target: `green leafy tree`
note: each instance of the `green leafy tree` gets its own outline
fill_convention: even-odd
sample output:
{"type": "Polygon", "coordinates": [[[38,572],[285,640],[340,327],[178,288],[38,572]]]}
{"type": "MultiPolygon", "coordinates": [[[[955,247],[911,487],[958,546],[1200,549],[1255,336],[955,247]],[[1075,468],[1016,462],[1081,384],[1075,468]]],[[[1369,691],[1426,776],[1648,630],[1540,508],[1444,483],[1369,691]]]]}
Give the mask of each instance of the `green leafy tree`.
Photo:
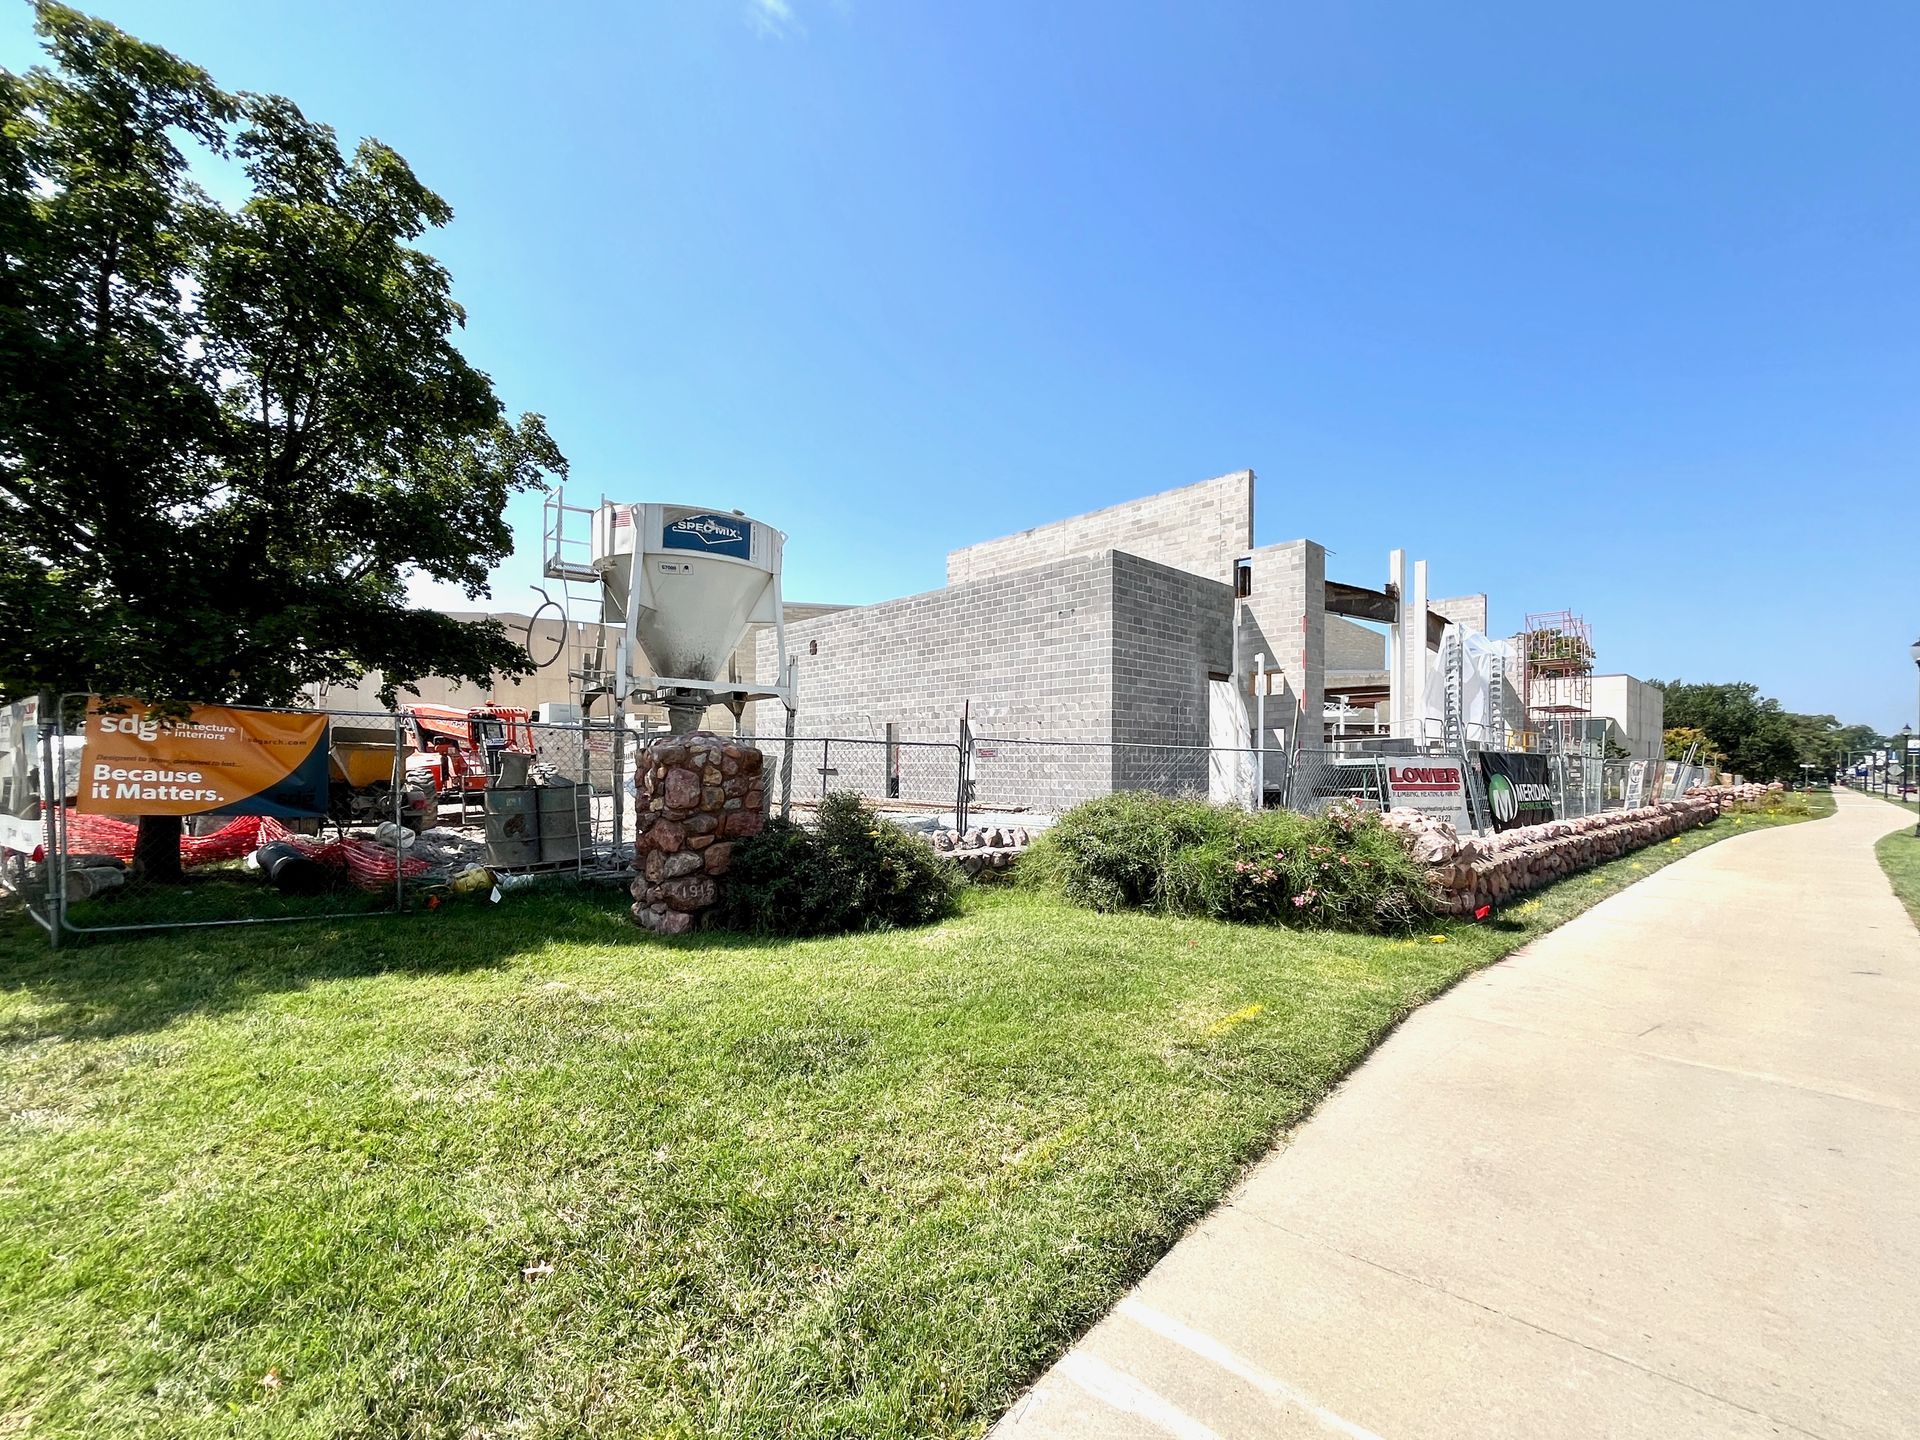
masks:
{"type": "Polygon", "coordinates": [[[1893,738],[1866,725],[1852,725],[1839,728],[1830,737],[1831,756],[1830,765],[1834,769],[1844,764],[1849,756],[1884,748],[1894,743],[1893,738]]]}
{"type": "MultiPolygon", "coordinates": [[[[483,594],[487,569],[511,552],[506,499],[566,468],[539,415],[508,417],[486,376],[463,359],[452,338],[465,319],[445,270],[414,243],[452,213],[391,148],[369,139],[345,155],[332,132],[282,97],[225,93],[200,68],[64,6],[42,2],[34,10],[51,65],[0,75],[0,631],[0,698],[74,691],[135,694],[153,702],[288,703],[304,688],[382,671],[389,699],[428,673],[478,682],[531,670],[527,654],[498,627],[408,608],[404,584],[413,571],[483,594]],[[216,204],[194,180],[186,147],[237,161],[251,193],[235,210],[216,204]]],[[[158,876],[178,875],[178,820],[144,819],[137,863],[158,876]]]]}
{"type": "Polygon", "coordinates": [[[1829,778],[1844,765],[1849,754],[1882,748],[1891,742],[1867,725],[1842,726],[1834,715],[1808,715],[1789,712],[1786,717],[1794,735],[1796,747],[1796,763],[1829,778]]]}
{"type": "Polygon", "coordinates": [[[1678,759],[1690,743],[1701,741],[1705,758],[1752,780],[1800,778],[1803,764],[1829,776],[1843,763],[1846,753],[1875,748],[1888,742],[1868,726],[1841,726],[1835,716],[1787,712],[1773,699],[1761,696],[1756,686],[1746,683],[1710,684],[1676,682],[1658,682],[1665,693],[1666,755],[1678,759]]]}
{"type": "Polygon", "coordinates": [[[1752,781],[1782,778],[1797,774],[1797,746],[1794,728],[1776,700],[1760,696],[1757,687],[1749,683],[1705,684],[1677,681],[1661,682],[1665,695],[1665,721],[1670,728],[1697,728],[1723,756],[1722,765],[1752,781]]]}
{"type": "Polygon", "coordinates": [[[1664,732],[1664,756],[1670,760],[1682,760],[1692,751],[1696,764],[1719,765],[1725,759],[1703,730],[1688,726],[1668,727],[1664,732]]]}

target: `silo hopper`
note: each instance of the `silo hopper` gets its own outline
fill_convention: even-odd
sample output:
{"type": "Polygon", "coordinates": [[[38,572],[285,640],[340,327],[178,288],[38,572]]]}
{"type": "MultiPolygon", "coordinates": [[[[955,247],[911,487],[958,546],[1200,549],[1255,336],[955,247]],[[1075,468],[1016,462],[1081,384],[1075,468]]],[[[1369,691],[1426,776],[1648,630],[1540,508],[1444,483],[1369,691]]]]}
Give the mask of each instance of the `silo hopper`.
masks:
{"type": "Polygon", "coordinates": [[[737,717],[751,699],[779,699],[792,707],[792,686],[785,653],[780,577],[783,533],[738,512],[660,503],[606,504],[593,513],[590,566],[602,581],[604,622],[625,633],[616,661],[616,694],[666,705],[675,734],[693,729],[708,706],[724,703],[737,717]],[[734,653],[749,625],[771,624],[776,634],[776,675],[759,681],[735,673],[734,653]]]}

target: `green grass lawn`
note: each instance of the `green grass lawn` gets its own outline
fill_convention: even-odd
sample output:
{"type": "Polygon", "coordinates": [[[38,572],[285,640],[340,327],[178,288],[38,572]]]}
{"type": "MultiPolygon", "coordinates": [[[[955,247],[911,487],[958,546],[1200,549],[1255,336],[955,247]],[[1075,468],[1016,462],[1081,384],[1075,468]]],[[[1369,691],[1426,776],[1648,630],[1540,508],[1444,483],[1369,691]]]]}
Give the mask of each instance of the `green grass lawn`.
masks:
{"type": "Polygon", "coordinates": [[[1877,792],[1861,792],[1873,798],[1879,799],[1912,811],[1920,812],[1920,801],[1899,798],[1892,795],[1883,795],[1877,792]]]}
{"type": "Polygon", "coordinates": [[[1920,926],[1920,842],[1912,828],[1903,828],[1882,838],[1876,845],[1876,854],[1896,893],[1913,918],[1916,926],[1920,926]]]}
{"type": "Polygon", "coordinates": [[[790,943],[642,935],[606,894],[535,894],[406,917],[194,932],[55,952],[17,915],[0,922],[0,1436],[973,1436],[1413,1006],[1637,878],[1714,840],[1790,817],[1737,816],[1558,885],[1480,926],[1437,925],[1401,940],[1313,934],[1133,915],[1099,916],[1011,890],[974,892],[957,919],[917,932],[790,943]]]}

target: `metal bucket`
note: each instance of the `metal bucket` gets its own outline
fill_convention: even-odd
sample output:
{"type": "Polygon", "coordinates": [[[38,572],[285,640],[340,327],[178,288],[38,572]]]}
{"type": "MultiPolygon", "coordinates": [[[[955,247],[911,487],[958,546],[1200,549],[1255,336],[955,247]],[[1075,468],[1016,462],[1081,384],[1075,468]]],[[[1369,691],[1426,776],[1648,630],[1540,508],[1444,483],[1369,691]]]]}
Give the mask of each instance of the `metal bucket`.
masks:
{"type": "Polygon", "coordinates": [[[501,789],[485,790],[485,835],[488,867],[523,867],[539,863],[541,856],[537,791],[531,788],[501,789]]]}
{"type": "Polygon", "coordinates": [[[543,860],[555,863],[578,862],[591,834],[591,793],[586,787],[570,784],[553,784],[536,788],[541,851],[543,860]]]}

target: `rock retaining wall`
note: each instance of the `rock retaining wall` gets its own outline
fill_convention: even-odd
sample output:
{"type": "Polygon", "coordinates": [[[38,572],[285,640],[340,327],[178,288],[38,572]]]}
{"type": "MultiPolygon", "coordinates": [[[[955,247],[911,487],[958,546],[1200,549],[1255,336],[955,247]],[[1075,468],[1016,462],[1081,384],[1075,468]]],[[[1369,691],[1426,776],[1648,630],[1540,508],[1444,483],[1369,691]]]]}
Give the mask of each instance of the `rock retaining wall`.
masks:
{"type": "Polygon", "coordinates": [[[1783,782],[1776,781],[1769,783],[1746,782],[1741,784],[1690,787],[1685,793],[1686,798],[1703,798],[1712,800],[1721,810],[1734,803],[1761,803],[1785,790],[1783,782]]]}
{"type": "Polygon", "coordinates": [[[685,933],[716,900],[732,858],[734,842],[761,833],[767,814],[762,751],[709,732],[698,731],[655,741],[643,750],[637,760],[637,811],[632,916],[643,927],[666,934],[685,933]]]}
{"type": "Polygon", "coordinates": [[[1716,818],[1724,801],[1717,796],[1690,793],[1684,797],[1644,807],[1523,827],[1483,837],[1459,836],[1450,824],[1407,810],[1389,811],[1385,823],[1407,835],[1413,857],[1428,867],[1436,910],[1460,917],[1530,892],[1565,876],[1651,845],[1716,818]]]}

